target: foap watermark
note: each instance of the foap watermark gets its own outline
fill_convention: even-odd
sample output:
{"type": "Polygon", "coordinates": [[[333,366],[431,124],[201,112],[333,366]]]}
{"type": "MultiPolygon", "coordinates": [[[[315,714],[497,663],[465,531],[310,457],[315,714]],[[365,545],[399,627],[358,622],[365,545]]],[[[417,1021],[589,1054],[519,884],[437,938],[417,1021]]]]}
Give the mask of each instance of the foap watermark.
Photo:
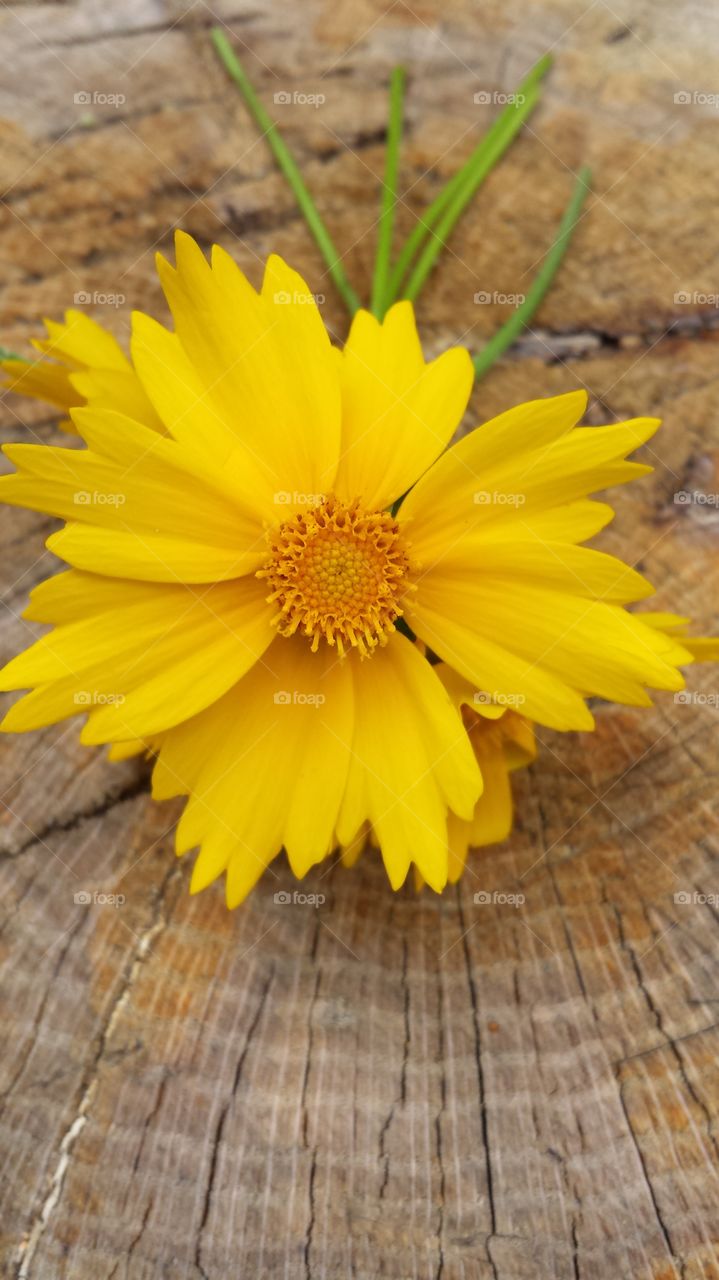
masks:
{"type": "Polygon", "coordinates": [[[715,92],[681,90],[674,93],[673,98],[674,103],[678,105],[686,105],[709,106],[715,108],[719,107],[719,93],[715,92]]]}
{"type": "Polygon", "coordinates": [[[475,705],[482,706],[495,705],[510,708],[516,708],[522,706],[526,701],[526,695],[519,693],[505,693],[498,691],[489,692],[485,691],[476,691],[473,696],[473,701],[475,705]]]}
{"type": "Polygon", "coordinates": [[[509,493],[502,491],[488,491],[483,490],[477,491],[473,494],[473,501],[475,505],[489,505],[512,506],[519,507],[525,504],[526,500],[526,494],[522,493],[509,493]]]}
{"type": "Polygon", "coordinates": [[[73,101],[75,105],[82,106],[110,106],[116,108],[123,106],[127,100],[126,95],[122,93],[95,91],[86,90],[77,92],[73,95],[73,101]]]}
{"type": "Polygon", "coordinates": [[[286,706],[295,705],[320,707],[326,702],[326,696],[321,693],[308,693],[296,690],[294,691],[280,690],[275,692],[273,696],[273,700],[276,705],[286,706]]]}
{"type": "Polygon", "coordinates": [[[713,692],[708,693],[694,692],[683,690],[674,694],[673,700],[675,705],[710,706],[716,708],[719,704],[719,693],[713,692]]]}
{"type": "Polygon", "coordinates": [[[83,890],[76,892],[73,896],[73,900],[76,905],[84,905],[111,906],[117,908],[122,907],[126,901],[125,895],[121,894],[111,894],[83,890]]]}
{"type": "Polygon", "coordinates": [[[273,898],[274,903],[280,905],[293,905],[319,907],[324,904],[326,900],[326,895],[319,893],[305,893],[298,891],[291,891],[281,890],[274,893],[273,898]]]}
{"type": "Polygon", "coordinates": [[[326,101],[326,95],[319,93],[309,93],[298,91],[279,90],[273,94],[273,101],[275,105],[294,105],[314,107],[316,109],[322,106],[326,101]]]}
{"type": "Polygon", "coordinates": [[[502,106],[513,105],[518,107],[523,105],[526,101],[526,95],[520,93],[484,90],[480,90],[474,93],[473,98],[475,105],[495,105],[502,106]]]}
{"type": "Polygon", "coordinates": [[[322,505],[326,500],[326,495],[321,493],[307,493],[296,491],[278,491],[273,496],[274,503],[280,505],[289,505],[306,506],[314,508],[322,505]]]}
{"type": "Polygon", "coordinates": [[[708,306],[719,307],[719,293],[698,291],[680,290],[674,293],[674,305],[708,306]]]}
{"type": "Polygon", "coordinates": [[[121,706],[125,701],[125,695],[118,693],[110,693],[82,690],[74,693],[73,700],[76,706],[108,706],[112,705],[121,706]]]}
{"type": "Polygon", "coordinates": [[[473,896],[473,900],[474,904],[479,906],[492,905],[508,905],[516,907],[522,906],[526,901],[525,895],[521,893],[506,892],[496,891],[477,891],[473,896]]]}
{"type": "Polygon", "coordinates": [[[126,301],[126,295],[120,293],[108,292],[79,290],[73,296],[73,301],[76,306],[108,306],[117,308],[123,306],[126,301]]]}
{"type": "Polygon", "coordinates": [[[320,306],[324,304],[326,300],[326,295],[319,293],[308,293],[301,291],[295,291],[279,290],[274,293],[273,300],[276,305],[315,305],[320,306]]]}
{"type": "Polygon", "coordinates": [[[705,893],[694,890],[682,890],[674,893],[673,900],[676,905],[698,905],[716,907],[719,905],[719,893],[705,893]]]}
{"type": "Polygon", "coordinates": [[[91,505],[120,506],[124,505],[127,499],[125,494],[119,493],[107,493],[99,491],[76,491],[73,496],[73,500],[76,505],[91,505]]]}
{"type": "Polygon", "coordinates": [[[674,494],[674,505],[689,505],[710,506],[719,507],[719,493],[708,493],[698,490],[680,490],[674,494]]]}
{"type": "Polygon", "coordinates": [[[474,293],[474,303],[477,305],[507,305],[517,307],[522,305],[525,301],[526,295],[519,293],[506,293],[499,291],[487,291],[481,290],[474,293]]]}

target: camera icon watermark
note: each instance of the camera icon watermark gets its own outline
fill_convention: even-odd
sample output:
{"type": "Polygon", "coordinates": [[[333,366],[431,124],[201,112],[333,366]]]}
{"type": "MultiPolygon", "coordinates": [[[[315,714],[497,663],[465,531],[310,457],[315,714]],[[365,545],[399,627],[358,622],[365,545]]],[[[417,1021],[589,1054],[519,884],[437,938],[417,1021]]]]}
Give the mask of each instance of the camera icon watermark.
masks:
{"type": "Polygon", "coordinates": [[[473,297],[475,305],[508,305],[516,307],[520,306],[526,301],[526,295],[519,293],[506,293],[499,291],[490,291],[480,290],[474,293],[473,297]]]}
{"type": "Polygon", "coordinates": [[[674,693],[673,698],[674,705],[708,706],[716,708],[719,704],[719,693],[715,692],[706,693],[698,692],[692,692],[687,689],[674,693]]]}
{"type": "Polygon", "coordinates": [[[719,903],[719,894],[711,892],[707,893],[695,890],[684,890],[673,893],[673,900],[676,905],[695,905],[716,907],[719,903]]]}
{"type": "Polygon", "coordinates": [[[320,306],[324,304],[326,300],[326,295],[319,293],[311,294],[300,291],[296,291],[292,292],[284,290],[280,290],[273,293],[273,300],[276,305],[296,305],[300,306],[313,304],[320,306]]]}
{"type": "Polygon", "coordinates": [[[98,491],[78,491],[73,494],[73,502],[77,505],[93,505],[114,506],[119,507],[124,505],[127,500],[126,495],[121,493],[106,493],[98,491]]]}
{"type": "Polygon", "coordinates": [[[326,101],[326,95],[319,93],[307,93],[298,91],[278,90],[273,95],[273,101],[275,105],[289,105],[310,106],[316,109],[323,105],[326,101]]]}
{"type": "Polygon", "coordinates": [[[475,705],[482,706],[500,706],[506,708],[517,708],[523,705],[526,701],[526,696],[521,693],[506,693],[499,691],[488,692],[486,691],[476,691],[473,696],[473,701],[475,705]]]}
{"type": "Polygon", "coordinates": [[[686,105],[709,106],[715,108],[719,107],[719,93],[715,92],[697,91],[699,90],[691,91],[685,89],[674,92],[673,101],[676,105],[686,105]]]}
{"type": "Polygon", "coordinates": [[[523,105],[526,101],[526,95],[520,93],[483,90],[479,90],[473,94],[473,101],[475,105],[496,105],[503,106],[512,105],[518,107],[523,105]]]}
{"type": "Polygon", "coordinates": [[[712,306],[719,309],[719,292],[711,292],[680,290],[674,293],[673,300],[675,305],[712,306]]]}
{"type": "Polygon", "coordinates": [[[73,96],[73,103],[78,106],[110,106],[116,108],[123,106],[127,100],[126,95],[121,93],[110,93],[86,90],[76,92],[73,96]]]}
{"type": "Polygon", "coordinates": [[[76,905],[88,905],[111,906],[115,908],[122,907],[126,901],[125,895],[121,894],[109,894],[83,890],[76,892],[73,896],[73,900],[76,905]]]}
{"type": "Polygon", "coordinates": [[[522,893],[518,893],[495,891],[477,891],[473,896],[473,901],[475,905],[483,906],[488,905],[507,905],[519,907],[525,904],[526,900],[526,896],[522,893]]]}
{"type": "Polygon", "coordinates": [[[298,891],[279,890],[273,894],[273,903],[280,905],[293,905],[319,907],[324,904],[326,900],[326,895],[319,893],[305,893],[298,891]]]}
{"type": "Polygon", "coordinates": [[[321,693],[306,693],[298,690],[293,691],[279,690],[274,693],[273,698],[275,705],[284,706],[298,705],[320,707],[326,702],[326,696],[321,693]]]}
{"type": "Polygon", "coordinates": [[[73,301],[76,306],[108,306],[117,308],[123,306],[126,301],[126,295],[120,293],[95,291],[91,292],[84,290],[74,292],[73,301]]]}
{"type": "Polygon", "coordinates": [[[715,507],[719,507],[719,493],[709,493],[699,490],[681,490],[674,493],[673,500],[675,505],[693,505],[715,507]]]}
{"type": "Polygon", "coordinates": [[[289,505],[306,506],[312,508],[322,506],[326,499],[326,495],[319,493],[306,493],[298,491],[278,491],[273,496],[273,503],[280,505],[289,505]]]}
{"type": "Polygon", "coordinates": [[[501,491],[488,491],[483,490],[477,491],[473,495],[473,503],[476,505],[497,505],[521,507],[526,503],[526,494],[522,493],[508,493],[501,491]]]}
{"type": "Polygon", "coordinates": [[[80,690],[73,695],[73,701],[76,706],[87,707],[121,705],[125,702],[126,698],[124,694],[118,693],[104,693],[97,691],[80,690]]]}

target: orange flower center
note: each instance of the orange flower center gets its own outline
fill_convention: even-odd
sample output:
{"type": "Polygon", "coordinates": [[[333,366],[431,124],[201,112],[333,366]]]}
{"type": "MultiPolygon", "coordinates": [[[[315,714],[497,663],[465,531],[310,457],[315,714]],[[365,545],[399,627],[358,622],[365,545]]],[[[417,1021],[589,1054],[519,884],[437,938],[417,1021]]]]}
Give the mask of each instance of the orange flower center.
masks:
{"type": "Polygon", "coordinates": [[[266,599],[279,605],[273,623],[285,637],[299,631],[312,640],[312,651],[316,651],[322,637],[342,655],[347,647],[357,647],[363,656],[371,654],[378,644],[385,644],[402,612],[400,600],[407,588],[408,558],[397,523],[389,513],[364,511],[357,500],[347,504],[331,496],[320,505],[308,511],[295,514],[270,535],[271,556],[256,576],[267,578],[272,593],[266,599]]]}

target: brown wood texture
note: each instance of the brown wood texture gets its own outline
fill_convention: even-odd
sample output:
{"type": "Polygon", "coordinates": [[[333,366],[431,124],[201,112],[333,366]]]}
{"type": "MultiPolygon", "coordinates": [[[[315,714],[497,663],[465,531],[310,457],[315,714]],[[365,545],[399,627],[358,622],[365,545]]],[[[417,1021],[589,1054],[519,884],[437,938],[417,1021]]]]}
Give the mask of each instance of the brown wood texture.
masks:
{"type": "MultiPolygon", "coordinates": [[[[191,899],[188,864],[173,857],[174,805],[150,802],[146,768],[79,746],[75,724],[1,741],[1,1276],[18,1280],[247,1280],[375,1280],[695,1280],[719,1277],[719,1041],[717,963],[719,673],[704,666],[691,672],[692,704],[661,696],[652,711],[601,707],[593,736],[544,733],[538,763],[516,778],[517,831],[506,844],[474,855],[462,885],[442,895],[391,892],[375,855],[353,870],[318,868],[302,888],[326,898],[320,907],[274,901],[292,878],[279,861],[242,908],[229,914],[219,885],[191,899]],[[474,902],[478,891],[523,894],[522,906],[474,902]],[[80,893],[122,895],[121,905],[76,903],[80,893]]],[[[293,146],[354,279],[370,279],[390,65],[402,58],[410,71],[400,224],[404,232],[499,109],[473,96],[507,92],[547,47],[557,56],[541,108],[462,224],[418,311],[429,351],[461,338],[476,349],[511,308],[473,296],[522,292],[551,240],[579,163],[594,166],[594,189],[569,258],[533,329],[473,395],[471,422],[526,398],[587,386],[592,423],[657,412],[666,424],[646,455],[655,473],[616,497],[617,517],[602,545],[625,554],[659,584],[659,605],[691,614],[704,631],[718,626],[719,451],[717,143],[718,21],[709,4],[557,0],[456,3],[354,0],[184,6],[145,0],[115,6],[86,2],[3,7],[0,88],[0,341],[24,352],[43,315],[58,316],[77,293],[123,339],[133,305],[165,316],[152,262],[176,225],[228,247],[255,281],[270,249],[305,271],[339,340],[347,323],[287,190],[207,45],[212,17],[224,21],[293,146]],[[322,104],[272,102],[274,94],[323,95],[322,104]],[[679,489],[715,497],[675,504],[679,489]]],[[[19,618],[30,587],[53,568],[43,543],[52,521],[3,509],[1,659],[26,646],[32,629],[19,618]]],[[[2,439],[58,439],[52,413],[5,397],[2,439]]]]}

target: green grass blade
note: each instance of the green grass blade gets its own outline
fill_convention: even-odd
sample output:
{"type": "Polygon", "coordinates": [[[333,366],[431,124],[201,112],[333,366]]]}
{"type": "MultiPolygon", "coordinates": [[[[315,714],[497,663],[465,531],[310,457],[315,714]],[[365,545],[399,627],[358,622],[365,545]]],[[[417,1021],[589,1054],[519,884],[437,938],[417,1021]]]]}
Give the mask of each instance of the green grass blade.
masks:
{"type": "Polygon", "coordinates": [[[519,102],[508,104],[479,143],[463,166],[446,184],[418,221],[402,249],[391,274],[388,290],[388,304],[398,296],[416,297],[455,224],[483,181],[504,153],[537,103],[540,93],[540,83],[551,65],[551,56],[545,55],[529,72],[517,91],[519,102]],[[431,234],[432,239],[406,288],[401,287],[413,261],[431,234]],[[441,218],[437,232],[432,231],[441,218]]]}
{"type": "Polygon", "coordinates": [[[524,301],[474,359],[476,378],[484,377],[495,362],[529,324],[554,280],[571,241],[584,202],[588,193],[591,174],[589,168],[585,166],[579,171],[572,194],[564,212],[556,239],[546,255],[540,268],[531,285],[524,301]]]}
{"type": "Polygon", "coordinates": [[[280,169],[289,183],[301,211],[327,266],[329,274],[352,315],[361,307],[359,298],[347,278],[338,253],[287,145],[261,102],[225,34],[220,28],[214,27],[210,33],[216,51],[227,72],[239,89],[252,117],[264,136],[280,169]]]}

